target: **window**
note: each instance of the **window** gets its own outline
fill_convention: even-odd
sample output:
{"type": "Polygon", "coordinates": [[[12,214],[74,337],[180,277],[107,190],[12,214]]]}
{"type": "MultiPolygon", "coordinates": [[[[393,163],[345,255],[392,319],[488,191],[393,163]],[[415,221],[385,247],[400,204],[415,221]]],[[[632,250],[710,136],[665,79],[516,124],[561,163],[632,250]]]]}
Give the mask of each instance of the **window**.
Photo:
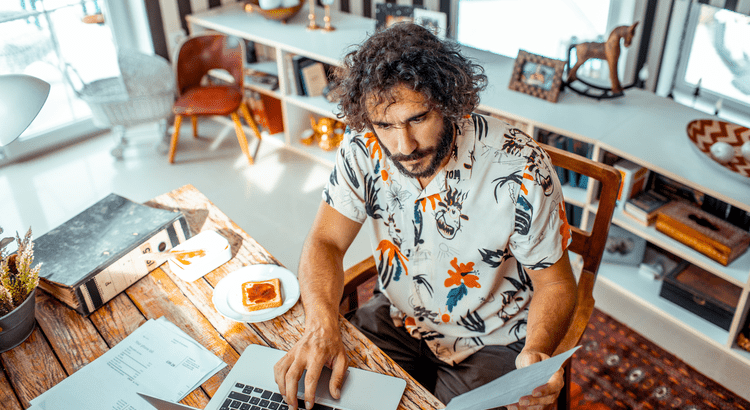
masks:
{"type": "MultiPolygon", "coordinates": [[[[459,0],[458,7],[457,41],[462,44],[479,49],[489,51],[515,59],[520,49],[550,58],[566,61],[569,47],[573,44],[588,41],[603,42],[614,27],[633,24],[636,0],[459,0]]],[[[607,64],[599,60],[590,60],[579,71],[580,75],[587,77],[609,79],[607,64]]],[[[623,48],[620,63],[624,65],[628,49],[623,48]]]]}
{"type": "Polygon", "coordinates": [[[713,114],[717,105],[723,110],[745,116],[750,115],[750,44],[747,40],[750,36],[750,16],[704,4],[693,3],[685,27],[684,39],[676,71],[672,93],[677,101],[713,114]]]}
{"type": "Polygon", "coordinates": [[[76,96],[70,83],[64,74],[65,68],[69,65],[79,74],[83,82],[90,83],[97,79],[119,75],[111,30],[106,23],[93,19],[102,15],[103,0],[17,0],[13,1],[0,1],[0,75],[22,73],[37,77],[51,84],[50,93],[45,104],[36,119],[14,143],[0,149],[0,165],[13,159],[36,153],[95,130],[90,120],[91,112],[88,106],[76,96]]]}

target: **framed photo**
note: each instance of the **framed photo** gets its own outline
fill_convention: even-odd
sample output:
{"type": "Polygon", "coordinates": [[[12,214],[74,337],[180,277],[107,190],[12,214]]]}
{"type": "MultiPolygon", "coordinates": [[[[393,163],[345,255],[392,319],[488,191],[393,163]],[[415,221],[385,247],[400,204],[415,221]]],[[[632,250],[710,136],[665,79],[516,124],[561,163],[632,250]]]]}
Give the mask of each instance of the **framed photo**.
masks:
{"type": "Polygon", "coordinates": [[[376,6],[376,19],[377,21],[376,28],[385,28],[402,21],[410,22],[414,22],[413,14],[415,9],[414,6],[408,5],[400,5],[393,3],[378,3],[376,6]]]}
{"type": "Polygon", "coordinates": [[[562,79],[565,63],[564,61],[549,58],[527,52],[523,50],[519,50],[512,73],[509,88],[513,90],[528,94],[538,98],[542,98],[551,102],[556,102],[562,86],[562,79]]]}
{"type": "Polygon", "coordinates": [[[415,8],[413,11],[413,18],[415,23],[430,30],[432,33],[441,38],[445,38],[447,30],[447,15],[444,13],[439,11],[435,11],[419,8],[415,8]]]}

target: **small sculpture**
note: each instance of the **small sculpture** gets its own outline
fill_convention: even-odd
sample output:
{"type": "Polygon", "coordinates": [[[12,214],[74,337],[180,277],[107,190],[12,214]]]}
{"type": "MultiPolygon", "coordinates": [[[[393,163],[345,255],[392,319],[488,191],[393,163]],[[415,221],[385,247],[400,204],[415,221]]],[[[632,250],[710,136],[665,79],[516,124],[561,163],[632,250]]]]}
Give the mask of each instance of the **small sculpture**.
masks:
{"type": "MultiPolygon", "coordinates": [[[[619,41],[623,40],[624,47],[629,47],[633,39],[638,22],[636,22],[630,26],[619,26],[612,30],[606,42],[602,43],[596,42],[587,42],[574,45],[570,47],[576,49],[576,55],[577,59],[575,65],[569,70],[566,85],[578,80],[590,87],[599,89],[606,92],[596,98],[604,98],[609,90],[612,94],[608,97],[614,97],[623,95],[623,87],[620,83],[618,75],[618,62],[621,50],[619,41]],[[609,66],[610,78],[612,85],[611,90],[591,85],[580,79],[576,75],[578,69],[588,60],[593,58],[596,59],[606,60],[609,66]]],[[[573,89],[582,94],[589,94],[573,89]]]]}
{"type": "Polygon", "coordinates": [[[343,123],[333,119],[325,117],[321,118],[316,124],[315,118],[310,115],[311,128],[313,128],[305,133],[306,137],[302,138],[301,142],[305,145],[310,145],[317,140],[319,146],[324,150],[329,151],[336,149],[339,145],[343,137],[345,126],[343,123]]]}

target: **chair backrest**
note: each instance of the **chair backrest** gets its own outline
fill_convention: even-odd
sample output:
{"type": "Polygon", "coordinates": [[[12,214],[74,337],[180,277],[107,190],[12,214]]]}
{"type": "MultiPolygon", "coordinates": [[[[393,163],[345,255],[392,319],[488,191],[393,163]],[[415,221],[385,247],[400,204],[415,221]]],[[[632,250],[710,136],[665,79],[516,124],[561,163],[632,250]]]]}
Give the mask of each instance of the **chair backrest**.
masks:
{"type": "Polygon", "coordinates": [[[225,69],[234,79],[234,85],[242,89],[244,76],[243,75],[245,56],[244,43],[241,39],[221,34],[201,34],[186,38],[179,47],[175,65],[175,71],[178,95],[182,95],[187,90],[201,85],[201,80],[211,69],[225,69]]]}
{"type": "Polygon", "coordinates": [[[599,199],[595,217],[591,229],[586,231],[571,225],[572,235],[572,241],[569,247],[569,251],[581,256],[583,261],[583,268],[578,282],[576,310],[570,326],[565,336],[556,349],[555,354],[561,353],[577,345],[585,329],[594,307],[593,287],[606,244],[609,228],[616,204],[621,178],[620,173],[611,166],[544,144],[540,144],[550,156],[553,165],[588,176],[592,184],[595,179],[600,185],[599,199]]]}

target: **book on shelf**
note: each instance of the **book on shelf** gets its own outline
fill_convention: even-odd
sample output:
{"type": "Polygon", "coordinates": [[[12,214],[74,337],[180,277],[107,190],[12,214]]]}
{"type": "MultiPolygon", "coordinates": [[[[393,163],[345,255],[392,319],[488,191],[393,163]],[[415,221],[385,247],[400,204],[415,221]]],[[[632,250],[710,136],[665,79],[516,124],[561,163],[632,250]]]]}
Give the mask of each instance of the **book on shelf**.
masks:
{"type": "Polygon", "coordinates": [[[623,209],[626,202],[644,189],[650,171],[646,168],[626,159],[621,159],[613,164],[614,168],[621,174],[622,180],[618,194],[617,202],[620,209],[623,209]]]}
{"type": "Polygon", "coordinates": [[[296,84],[297,95],[304,96],[310,96],[310,91],[306,88],[304,72],[306,71],[308,67],[316,64],[320,64],[322,68],[322,63],[300,55],[296,55],[292,57],[293,71],[294,76],[296,84]]]}
{"type": "Polygon", "coordinates": [[[663,206],[670,202],[670,200],[664,196],[654,191],[642,191],[629,200],[625,202],[623,213],[633,218],[643,225],[648,226],[654,223],[659,209],[663,206]]]}
{"type": "MultiPolygon", "coordinates": [[[[567,138],[566,148],[568,151],[583,157],[590,159],[592,154],[592,145],[579,140],[566,137],[563,138],[567,138]]],[[[568,171],[568,181],[570,186],[586,189],[588,182],[588,176],[569,170],[568,171]]]]}
{"type": "Polygon", "coordinates": [[[565,203],[565,209],[566,215],[569,225],[573,226],[580,227],[582,223],[583,208],[579,206],[568,203],[565,203]]]}
{"type": "MultiPolygon", "coordinates": [[[[547,142],[549,145],[562,150],[567,150],[567,137],[562,136],[557,134],[550,133],[547,137],[547,142]]],[[[560,166],[553,166],[556,172],[561,185],[564,185],[568,183],[568,173],[566,169],[560,166]]]]}
{"type": "Polygon", "coordinates": [[[279,88],[279,83],[278,76],[274,74],[254,69],[249,68],[245,70],[245,81],[246,85],[252,85],[270,90],[275,90],[279,88]]]}
{"type": "Polygon", "coordinates": [[[604,251],[602,258],[602,262],[606,262],[625,265],[638,266],[642,263],[646,247],[646,240],[643,238],[613,223],[610,227],[604,251]]]}
{"type": "Polygon", "coordinates": [[[314,62],[302,68],[300,73],[304,87],[306,95],[310,97],[317,97],[323,95],[323,91],[328,84],[325,68],[322,62],[314,62]]]}
{"type": "Polygon", "coordinates": [[[712,197],[708,195],[704,195],[703,201],[701,205],[701,209],[726,221],[746,231],[750,230],[750,213],[718,199],[712,197]]]}
{"type": "Polygon", "coordinates": [[[142,256],[146,254],[166,251],[190,238],[191,234],[185,217],[182,213],[159,209],[136,203],[115,194],[110,194],[74,217],[36,239],[34,262],[43,264],[40,274],[39,286],[70,307],[84,315],[88,315],[116,296],[166,260],[156,258],[152,260],[142,256]]]}
{"type": "Polygon", "coordinates": [[[660,174],[654,172],[649,179],[648,188],[664,196],[673,200],[679,200],[686,201],[700,207],[704,200],[705,194],[691,187],[673,180],[660,174]]]}
{"type": "Polygon", "coordinates": [[[279,99],[251,90],[245,90],[245,100],[253,118],[261,129],[265,130],[271,135],[283,132],[284,128],[281,110],[281,103],[279,99]]]}
{"type": "Polygon", "coordinates": [[[286,72],[286,84],[288,88],[287,94],[291,95],[299,95],[297,80],[295,74],[295,70],[294,59],[295,55],[290,53],[285,53],[283,56],[284,63],[283,65],[286,72]]]}

